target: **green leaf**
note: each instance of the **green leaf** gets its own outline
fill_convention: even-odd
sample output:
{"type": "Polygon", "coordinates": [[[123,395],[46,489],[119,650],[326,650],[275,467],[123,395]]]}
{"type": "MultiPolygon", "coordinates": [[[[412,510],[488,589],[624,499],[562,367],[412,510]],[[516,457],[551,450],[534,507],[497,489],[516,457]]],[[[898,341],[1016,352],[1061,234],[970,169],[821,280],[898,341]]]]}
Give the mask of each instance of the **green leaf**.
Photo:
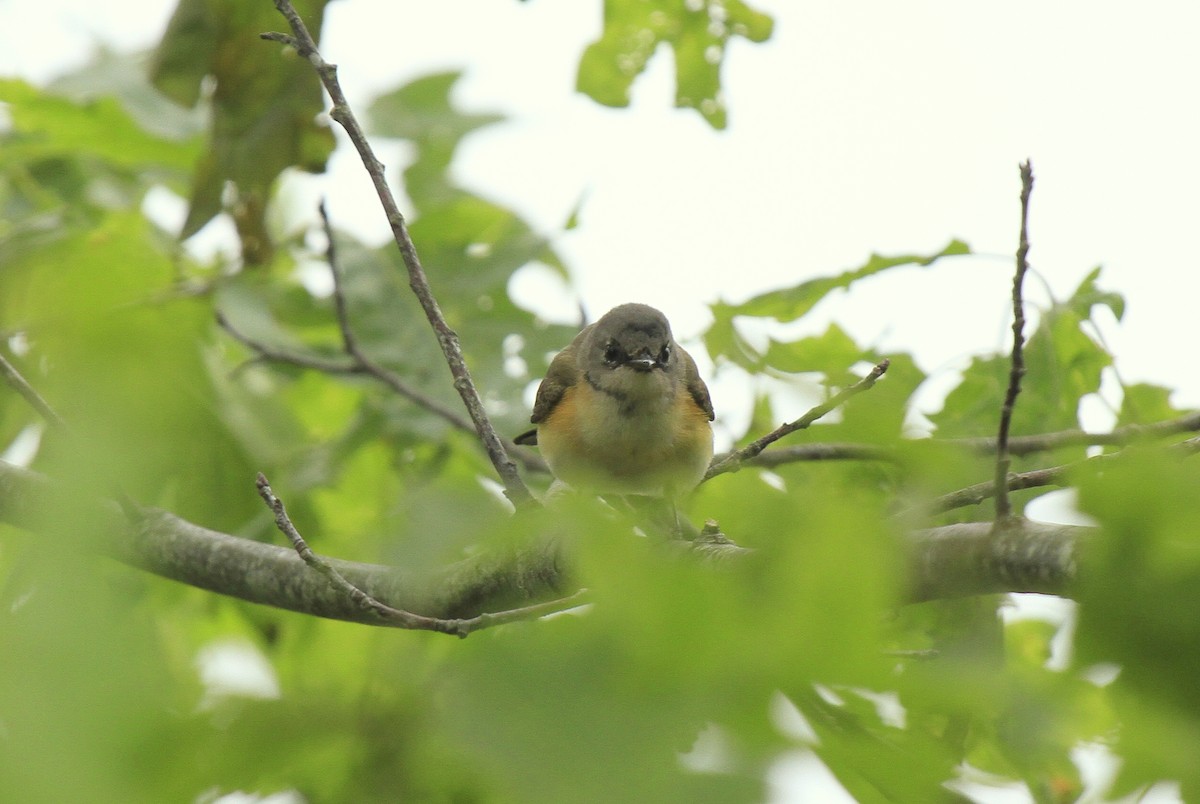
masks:
{"type": "Polygon", "coordinates": [[[194,157],[197,148],[193,141],[172,141],[148,132],[138,123],[115,97],[102,95],[78,102],[62,95],[42,90],[17,79],[0,79],[0,99],[9,106],[12,128],[1,135],[4,147],[0,152],[0,166],[7,170],[18,164],[30,164],[38,160],[88,158],[98,160],[114,168],[137,169],[184,170],[194,157]]]}
{"type": "Polygon", "coordinates": [[[848,369],[861,358],[863,351],[837,324],[831,324],[824,334],[784,343],[771,338],[763,361],[767,367],[786,373],[815,372],[835,374],[840,378],[846,377],[848,369]]]}
{"type": "Polygon", "coordinates": [[[68,430],[48,434],[37,464],[57,477],[74,479],[93,493],[112,497],[115,486],[145,503],[167,506],[185,516],[204,515],[210,522],[236,528],[254,502],[235,493],[252,474],[241,447],[231,439],[216,417],[212,390],[202,352],[211,326],[206,301],[194,298],[155,303],[152,298],[168,289],[173,275],[171,262],[151,224],[137,213],[112,213],[91,231],[74,233],[9,265],[0,278],[3,320],[26,334],[33,346],[30,358],[53,368],[38,386],[69,425],[68,430]],[[180,453],[176,441],[180,432],[206,434],[180,453]]]}
{"type": "Polygon", "coordinates": [[[1118,321],[1122,320],[1125,309],[1125,299],[1120,293],[1102,291],[1096,284],[1101,272],[1101,267],[1096,267],[1082,282],[1064,305],[1073,311],[1082,319],[1090,319],[1093,307],[1097,305],[1105,306],[1109,308],[1118,321]]]}
{"type": "Polygon", "coordinates": [[[404,173],[405,187],[418,212],[453,201],[464,192],[452,182],[449,173],[449,166],[463,138],[475,131],[506,119],[502,115],[465,113],[456,108],[451,99],[452,92],[461,75],[460,71],[449,71],[419,78],[376,99],[368,109],[367,118],[371,131],[380,135],[409,140],[417,149],[416,157],[404,173]]]}
{"type": "Polygon", "coordinates": [[[1200,771],[1194,761],[1200,733],[1200,692],[1194,682],[1200,672],[1200,601],[1195,592],[1200,584],[1200,554],[1195,533],[1200,525],[1194,503],[1200,467],[1160,449],[1147,449],[1109,459],[1101,472],[1079,472],[1080,507],[1100,523],[1100,533],[1089,544],[1080,573],[1077,649],[1081,667],[1100,662],[1114,664],[1121,670],[1111,688],[1123,726],[1113,747],[1123,759],[1121,788],[1126,790],[1165,778],[1180,779],[1186,792],[1200,790],[1200,771]]]}
{"type": "Polygon", "coordinates": [[[710,306],[715,321],[703,336],[710,355],[714,360],[723,357],[752,371],[762,367],[762,357],[737,331],[734,319],[740,316],[768,318],[785,323],[800,319],[832,291],[848,288],[858,281],[892,268],[913,265],[923,267],[929,266],[942,258],[970,254],[969,246],[955,239],[940,251],[931,255],[902,255],[886,257],[874,254],[861,266],[835,276],[812,279],[793,287],[764,293],[738,304],[719,302],[710,306]]]}
{"type": "Polygon", "coordinates": [[[765,42],[772,34],[773,22],[770,16],[754,10],[739,0],[711,0],[674,4],[654,4],[636,0],[604,0],[604,28],[599,39],[589,45],[581,57],[576,88],[603,105],[622,108],[628,105],[630,87],[662,43],[674,50],[676,73],[676,107],[696,109],[712,127],[722,130],[726,124],[726,108],[720,84],[720,72],[729,42],[735,36],[754,42],[765,42]]]}
{"type": "MultiPolygon", "coordinates": [[[[222,198],[228,182],[237,190],[237,201],[232,210],[246,260],[253,265],[268,262],[274,249],[265,222],[266,205],[274,179],[289,166],[316,173],[322,171],[334,144],[332,131],[317,118],[324,109],[321,86],[312,65],[289,50],[281,51],[277,45],[261,41],[258,34],[281,27],[285,20],[267,3],[244,3],[237,0],[181,0],[155,53],[151,73],[155,86],[183,105],[196,104],[205,79],[216,83],[211,96],[212,114],[207,151],[196,163],[188,215],[180,235],[185,238],[197,232],[223,209],[222,198]]],[[[326,0],[305,0],[295,4],[314,37],[318,39],[326,0]]]]}
{"type": "MultiPolygon", "coordinates": [[[[1090,311],[1092,305],[1077,295],[1065,304],[1055,306],[1045,312],[1022,350],[1026,371],[1013,415],[1011,432],[1015,435],[1079,428],[1078,410],[1081,398],[1099,390],[1102,370],[1112,363],[1111,355],[1089,334],[1079,310],[1090,311]]],[[[973,436],[993,431],[998,425],[1000,410],[1008,386],[1011,361],[1009,355],[976,357],[964,373],[962,381],[947,397],[941,411],[930,416],[941,437],[973,436]]]]}
{"type": "Polygon", "coordinates": [[[1182,415],[1184,411],[1173,406],[1170,401],[1173,390],[1164,386],[1147,383],[1137,383],[1123,387],[1123,397],[1117,420],[1116,426],[1123,426],[1131,424],[1145,424],[1173,419],[1182,415]]]}

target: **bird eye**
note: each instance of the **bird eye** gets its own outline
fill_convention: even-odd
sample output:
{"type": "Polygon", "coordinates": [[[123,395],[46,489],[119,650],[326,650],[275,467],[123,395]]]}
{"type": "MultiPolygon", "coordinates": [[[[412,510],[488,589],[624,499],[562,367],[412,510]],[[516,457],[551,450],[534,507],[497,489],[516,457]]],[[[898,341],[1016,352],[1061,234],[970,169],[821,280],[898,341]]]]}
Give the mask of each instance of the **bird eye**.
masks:
{"type": "Polygon", "coordinates": [[[619,365],[622,361],[623,354],[619,347],[614,343],[610,342],[604,348],[603,358],[606,365],[613,367],[619,365]]]}
{"type": "Polygon", "coordinates": [[[667,364],[670,358],[670,347],[669,344],[664,345],[658,356],[658,362],[663,365],[667,364]]]}

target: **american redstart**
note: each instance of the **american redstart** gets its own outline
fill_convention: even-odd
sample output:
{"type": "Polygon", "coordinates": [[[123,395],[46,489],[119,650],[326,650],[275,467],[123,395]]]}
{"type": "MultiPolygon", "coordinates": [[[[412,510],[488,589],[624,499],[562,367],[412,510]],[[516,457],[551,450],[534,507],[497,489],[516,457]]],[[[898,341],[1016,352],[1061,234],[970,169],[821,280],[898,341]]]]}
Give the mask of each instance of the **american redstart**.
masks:
{"type": "Polygon", "coordinates": [[[556,479],[570,486],[599,493],[628,494],[674,497],[692,490],[701,480],[713,455],[713,435],[709,422],[715,417],[709,393],[692,357],[674,341],[667,318],[657,309],[641,304],[623,304],[582,330],[552,361],[536,395],[531,421],[538,426],[515,439],[517,444],[537,444],[556,479]]]}

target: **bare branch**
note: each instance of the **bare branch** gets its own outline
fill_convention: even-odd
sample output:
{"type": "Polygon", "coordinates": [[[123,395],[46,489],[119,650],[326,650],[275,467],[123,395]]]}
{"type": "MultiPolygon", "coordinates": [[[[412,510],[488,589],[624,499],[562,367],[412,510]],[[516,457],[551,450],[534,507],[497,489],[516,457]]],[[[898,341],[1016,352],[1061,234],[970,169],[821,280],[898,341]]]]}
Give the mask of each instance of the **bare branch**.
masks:
{"type": "MultiPolygon", "coordinates": [[[[742,465],[769,468],[799,462],[848,461],[856,460],[867,461],[897,461],[896,451],[888,448],[867,444],[845,443],[817,443],[767,449],[752,459],[742,461],[742,465]]],[[[716,457],[716,462],[722,461],[727,455],[725,454],[716,457]]]]}
{"type": "Polygon", "coordinates": [[[411,630],[428,630],[463,637],[467,634],[460,629],[460,621],[422,616],[381,603],[352,584],[340,573],[311,550],[288,516],[283,502],[275,495],[263,473],[258,473],[255,483],[260,495],[272,511],[277,528],[290,540],[297,554],[308,566],[323,576],[330,585],[346,595],[365,612],[377,617],[380,623],[411,630]]]}
{"type": "MultiPolygon", "coordinates": [[[[86,509],[89,516],[80,543],[129,565],[189,585],[252,602],[321,617],[374,625],[387,625],[299,561],[294,550],[210,530],[161,510],[145,509],[132,521],[114,504],[99,501],[86,509]]],[[[469,631],[518,619],[527,619],[578,606],[587,600],[572,583],[563,546],[557,539],[545,539],[501,552],[487,552],[421,577],[395,567],[326,559],[349,583],[388,607],[459,622],[459,629],[469,631]]],[[[988,540],[991,523],[959,524],[917,532],[909,536],[911,585],[910,600],[1002,592],[1034,592],[1067,595],[1075,578],[1077,550],[1093,529],[1019,522],[988,540]]],[[[48,512],[60,510],[63,496],[73,493],[42,475],[0,462],[0,521],[37,533],[45,530],[48,512]]],[[[694,553],[710,559],[735,559],[749,552],[705,528],[694,553]]]]}
{"type": "MultiPolygon", "coordinates": [[[[352,329],[345,295],[344,276],[338,259],[334,234],[324,200],[318,207],[327,241],[326,259],[329,266],[334,285],[333,294],[335,313],[345,353],[351,357],[353,365],[361,372],[376,378],[398,394],[424,409],[442,418],[458,429],[473,434],[477,432],[470,421],[431,398],[415,390],[394,372],[388,370],[374,361],[362,350],[352,329]]],[[[548,466],[540,456],[518,448],[511,440],[500,437],[508,456],[520,461],[528,469],[540,472],[549,472],[548,466]]]]}
{"type": "Polygon", "coordinates": [[[1020,199],[1021,204],[1020,237],[1016,258],[1016,268],[1012,289],[1012,300],[1014,319],[1012,327],[1013,337],[1009,382],[1002,408],[997,442],[994,487],[996,491],[996,522],[1006,522],[1012,515],[1006,480],[1011,463],[1008,447],[1009,430],[1016,399],[1021,389],[1021,381],[1026,371],[1023,358],[1024,336],[1023,282],[1028,269],[1027,255],[1029,250],[1028,229],[1028,211],[1033,182],[1031,164],[1028,160],[1020,166],[1022,185],[1020,199]]]}
{"type": "Polygon", "coordinates": [[[348,103],[337,78],[337,67],[324,60],[302,19],[288,0],[275,0],[275,6],[289,23],[293,35],[289,37],[278,33],[262,33],[262,38],[292,46],[312,64],[332,101],[331,117],[344,128],[358,152],[375,188],[407,270],[410,286],[421,305],[435,334],[454,380],[454,386],[462,399],[477,434],[481,440],[510,500],[519,507],[533,500],[518,472],[517,467],[489,420],[478,392],[473,383],[456,334],[448,325],[432,292],[405,220],[388,185],[383,164],[377,158],[348,103]]]}
{"type": "MultiPolygon", "coordinates": [[[[928,513],[939,513],[981,503],[995,495],[995,480],[993,479],[945,494],[929,502],[927,507],[928,513]]],[[[1079,464],[1065,464],[1027,472],[1006,474],[1006,490],[1014,491],[1038,487],[1065,485],[1065,481],[1068,470],[1079,464]]]]}
{"type": "Polygon", "coordinates": [[[42,396],[30,385],[16,368],[0,352],[0,372],[4,375],[5,381],[25,399],[36,412],[40,415],[52,426],[61,428],[65,426],[64,421],[42,396]]]}
{"type": "MultiPolygon", "coordinates": [[[[360,346],[351,326],[345,295],[344,278],[338,258],[334,236],[323,200],[319,207],[327,242],[326,257],[333,281],[333,295],[335,314],[344,351],[350,361],[337,360],[287,351],[251,338],[240,331],[219,310],[216,315],[218,324],[232,337],[265,359],[335,375],[365,375],[378,380],[397,394],[426,411],[439,417],[461,431],[476,435],[476,430],[471,421],[433,398],[415,389],[397,374],[374,361],[360,346]]],[[[502,439],[508,454],[521,462],[529,471],[548,472],[548,467],[540,456],[517,448],[510,440],[502,439]]]]}
{"type": "MultiPolygon", "coordinates": [[[[471,422],[434,399],[411,387],[397,374],[372,361],[360,352],[349,356],[349,360],[332,359],[316,355],[297,353],[275,347],[250,337],[235,327],[221,311],[216,312],[217,323],[232,337],[265,360],[295,366],[333,375],[358,375],[372,377],[421,408],[443,419],[461,431],[476,434],[471,422]]],[[[504,439],[506,449],[530,471],[549,472],[548,467],[540,456],[517,448],[510,440],[504,439]]]]}
{"type": "Polygon", "coordinates": [[[366,373],[365,369],[351,361],[327,358],[315,355],[295,353],[275,347],[246,335],[236,328],[221,311],[217,309],[215,316],[217,324],[236,340],[257,354],[260,358],[274,362],[282,363],[310,369],[325,373],[350,375],[366,373]]]}
{"type": "Polygon", "coordinates": [[[1078,575],[1080,551],[1094,532],[1095,528],[1041,523],[1022,519],[1012,519],[1002,529],[985,522],[962,523],[916,532],[909,536],[911,590],[908,598],[911,602],[973,595],[1012,592],[1031,592],[1070,597],[1078,575]]]}
{"type": "Polygon", "coordinates": [[[792,433],[807,427],[854,396],[871,388],[886,371],[890,364],[890,360],[884,359],[879,363],[860,381],[844,389],[825,402],[814,407],[797,420],[784,424],[748,445],[715,460],[711,463],[702,481],[706,481],[720,474],[739,470],[743,464],[755,458],[771,444],[792,433]]]}
{"type": "MultiPolygon", "coordinates": [[[[216,532],[157,509],[123,509],[114,503],[77,496],[73,490],[38,473],[0,462],[0,521],[37,533],[52,533],[46,523],[56,521],[64,497],[71,496],[73,509],[85,516],[76,532],[78,544],[138,569],[216,593],[313,616],[371,625],[389,625],[301,562],[292,549],[216,532]]],[[[495,625],[542,616],[579,606],[587,600],[565,577],[558,543],[536,542],[515,550],[482,554],[420,577],[401,568],[332,559],[324,559],[353,585],[384,605],[450,621],[455,633],[468,633],[495,625]]]]}
{"type": "MultiPolygon", "coordinates": [[[[1179,418],[1155,423],[1126,425],[1105,433],[1093,433],[1076,430],[1010,437],[1008,441],[1009,455],[1023,456],[1070,446],[1122,446],[1155,440],[1183,433],[1200,431],[1200,413],[1193,413],[1179,418]]],[[[847,443],[815,443],[795,446],[768,448],[752,460],[743,461],[743,465],[771,468],[792,463],[835,460],[898,461],[899,456],[895,449],[876,445],[847,443]]],[[[995,454],[997,441],[995,437],[945,439],[913,439],[905,443],[957,447],[988,455],[995,454]]],[[[723,461],[728,454],[721,454],[714,459],[714,464],[723,461]]],[[[993,487],[991,482],[979,486],[993,487]]]]}
{"type": "MultiPolygon", "coordinates": [[[[1007,474],[1007,490],[1013,491],[1046,486],[1065,486],[1068,473],[1078,466],[1109,460],[1115,457],[1115,453],[1094,456],[1081,461],[1019,473],[1007,474]]],[[[992,480],[972,485],[941,496],[929,502],[926,507],[927,513],[939,513],[980,503],[994,495],[996,482],[992,480]]],[[[1175,453],[1187,457],[1200,451],[1200,436],[1171,445],[1168,449],[1175,453]]]]}
{"type": "MultiPolygon", "coordinates": [[[[1152,440],[1185,432],[1194,432],[1200,430],[1200,413],[1193,413],[1176,419],[1148,424],[1133,424],[1119,427],[1107,433],[1091,433],[1080,430],[1073,430],[1034,435],[1010,437],[1008,441],[1008,454],[1020,456],[1071,446],[1101,445],[1106,446],[1121,446],[1136,442],[1152,440]]],[[[985,454],[991,454],[997,449],[997,438],[986,437],[951,439],[943,443],[967,448],[985,454]]]]}

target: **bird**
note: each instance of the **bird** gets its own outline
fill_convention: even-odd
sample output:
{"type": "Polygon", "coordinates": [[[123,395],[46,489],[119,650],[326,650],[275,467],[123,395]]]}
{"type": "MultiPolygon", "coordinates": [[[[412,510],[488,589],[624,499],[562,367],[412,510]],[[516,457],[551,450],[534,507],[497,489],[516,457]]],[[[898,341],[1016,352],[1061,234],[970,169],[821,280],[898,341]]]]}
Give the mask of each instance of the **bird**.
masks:
{"type": "Polygon", "coordinates": [[[516,437],[516,444],[537,445],[556,480],[572,488],[600,494],[637,495],[674,499],[693,490],[702,480],[713,454],[713,435],[710,423],[715,417],[710,395],[693,358],[675,341],[665,314],[645,304],[629,303],[615,307],[576,336],[569,345],[555,356],[538,388],[531,418],[535,428],[516,437]]]}

